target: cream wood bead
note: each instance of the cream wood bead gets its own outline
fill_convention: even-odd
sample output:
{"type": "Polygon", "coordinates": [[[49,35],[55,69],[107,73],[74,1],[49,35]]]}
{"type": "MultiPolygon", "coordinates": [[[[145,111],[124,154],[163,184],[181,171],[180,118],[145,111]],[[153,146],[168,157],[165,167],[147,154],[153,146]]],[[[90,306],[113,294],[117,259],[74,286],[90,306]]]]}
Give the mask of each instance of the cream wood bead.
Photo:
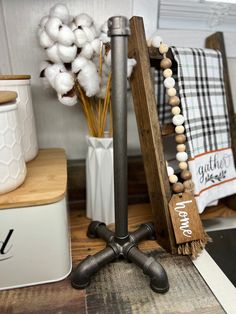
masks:
{"type": "Polygon", "coordinates": [[[176,159],[181,162],[186,161],[187,161],[188,157],[187,153],[185,152],[178,152],[176,155],[176,159]]]}
{"type": "Polygon", "coordinates": [[[171,67],[172,63],[171,59],[167,58],[163,58],[165,59],[162,59],[160,63],[160,67],[163,69],[166,69],[171,67]]]}
{"type": "Polygon", "coordinates": [[[172,118],[172,120],[173,124],[177,126],[179,126],[183,124],[185,119],[184,120],[184,116],[180,114],[176,115],[172,118]]]}
{"type": "Polygon", "coordinates": [[[159,52],[162,54],[167,53],[169,49],[168,45],[163,43],[161,43],[159,47],[159,52]]]}
{"type": "Polygon", "coordinates": [[[185,130],[184,126],[180,125],[179,125],[175,127],[175,133],[179,134],[183,134],[185,130]]]}
{"type": "Polygon", "coordinates": [[[171,69],[168,68],[163,71],[163,75],[165,78],[170,77],[174,74],[173,73],[171,69]]]}
{"type": "Polygon", "coordinates": [[[167,91],[167,95],[171,97],[176,95],[176,90],[173,86],[171,89],[170,87],[167,91]]]}
{"type": "Polygon", "coordinates": [[[169,182],[173,184],[178,182],[178,177],[176,175],[172,175],[170,176],[169,177],[169,182]]]}
{"type": "Polygon", "coordinates": [[[180,162],[179,164],[179,168],[182,170],[187,170],[188,166],[187,162],[183,161],[185,162],[180,162]]]}
{"type": "Polygon", "coordinates": [[[167,169],[167,171],[168,177],[174,175],[174,169],[172,167],[168,166],[167,169]]]}
{"type": "Polygon", "coordinates": [[[184,144],[178,144],[176,147],[177,151],[180,152],[185,152],[186,150],[186,145],[184,144]]]}
{"type": "Polygon", "coordinates": [[[173,88],[175,85],[175,81],[173,77],[167,77],[166,79],[165,77],[164,84],[165,88],[173,88]]]}
{"type": "Polygon", "coordinates": [[[173,115],[177,115],[180,114],[181,110],[180,107],[176,106],[174,107],[173,107],[171,111],[173,115]]]}
{"type": "Polygon", "coordinates": [[[162,38],[160,36],[156,36],[152,38],[151,41],[151,45],[156,48],[159,48],[162,42],[162,38]]]}

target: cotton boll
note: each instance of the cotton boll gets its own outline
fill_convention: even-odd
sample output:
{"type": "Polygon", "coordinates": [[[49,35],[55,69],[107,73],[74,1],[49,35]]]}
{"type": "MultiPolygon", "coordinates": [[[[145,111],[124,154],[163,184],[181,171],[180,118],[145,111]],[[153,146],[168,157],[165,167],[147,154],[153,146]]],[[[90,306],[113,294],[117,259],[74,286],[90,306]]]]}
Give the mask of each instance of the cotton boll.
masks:
{"type": "Polygon", "coordinates": [[[49,36],[45,30],[42,30],[40,34],[39,35],[39,40],[40,46],[44,48],[48,48],[52,46],[54,43],[54,42],[49,36]]]}
{"type": "Polygon", "coordinates": [[[73,32],[76,28],[77,30],[77,27],[73,19],[70,24],[69,22],[69,25],[68,25],[73,32]]]}
{"type": "Polygon", "coordinates": [[[72,106],[76,104],[78,101],[78,99],[76,95],[68,96],[66,95],[68,94],[63,95],[58,93],[57,96],[58,96],[58,100],[63,104],[68,106],[72,106]]]}
{"type": "Polygon", "coordinates": [[[75,58],[77,53],[77,48],[74,44],[71,46],[65,46],[61,44],[58,44],[58,54],[63,63],[68,63],[72,62],[75,58]]]}
{"type": "Polygon", "coordinates": [[[91,59],[91,58],[93,55],[93,48],[91,44],[87,42],[82,49],[80,55],[86,57],[87,59],[91,59]]]}
{"type": "Polygon", "coordinates": [[[40,75],[41,77],[41,73],[48,67],[52,65],[50,62],[46,61],[42,61],[39,66],[40,75]]]}
{"type": "Polygon", "coordinates": [[[131,74],[132,74],[133,68],[137,63],[135,59],[131,58],[133,59],[128,59],[127,62],[127,78],[130,78],[131,74]]]}
{"type": "Polygon", "coordinates": [[[82,56],[77,56],[79,57],[76,57],[74,61],[73,61],[71,65],[72,69],[73,74],[74,73],[77,73],[83,69],[88,63],[88,59],[82,56]]]}
{"type": "Polygon", "coordinates": [[[100,28],[101,32],[106,33],[107,35],[108,29],[108,25],[107,21],[105,21],[100,28]]]}
{"type": "Polygon", "coordinates": [[[77,27],[80,26],[90,27],[93,23],[93,19],[88,15],[84,13],[81,14],[76,16],[75,19],[75,23],[77,27]]]}
{"type": "Polygon", "coordinates": [[[60,19],[64,24],[68,24],[70,18],[69,13],[69,11],[67,7],[63,4],[56,4],[51,8],[49,13],[51,17],[56,17],[60,19]]]}
{"type": "Polygon", "coordinates": [[[107,43],[110,42],[110,39],[107,34],[103,33],[101,33],[99,37],[99,38],[103,43],[107,43]]]}
{"type": "Polygon", "coordinates": [[[93,50],[96,54],[100,54],[101,44],[102,44],[100,40],[97,38],[95,38],[91,43],[93,50]]]}
{"type": "Polygon", "coordinates": [[[82,27],[84,32],[85,32],[87,38],[87,42],[88,41],[90,42],[94,40],[97,34],[96,32],[96,28],[92,25],[91,27],[84,27],[84,26],[82,27]]]}
{"type": "Polygon", "coordinates": [[[75,40],[75,36],[72,30],[66,25],[62,25],[62,26],[59,31],[57,38],[57,41],[61,44],[68,46],[72,45],[73,44],[75,40]]]}
{"type": "Polygon", "coordinates": [[[106,85],[105,85],[101,86],[101,87],[97,94],[95,95],[99,98],[100,98],[104,99],[106,94],[106,87],[107,89],[106,85]]]}
{"type": "Polygon", "coordinates": [[[54,88],[56,89],[57,93],[61,94],[65,94],[67,93],[73,88],[74,84],[74,77],[72,74],[72,73],[67,72],[63,72],[58,74],[57,74],[54,81],[54,88]]]}
{"type": "Polygon", "coordinates": [[[39,26],[39,27],[43,29],[45,26],[45,25],[47,22],[49,18],[49,15],[45,16],[44,16],[40,19],[39,26]]]}
{"type": "Polygon", "coordinates": [[[58,64],[49,65],[45,70],[45,76],[48,80],[53,88],[54,88],[54,82],[56,75],[62,72],[66,72],[66,68],[65,67],[62,63],[58,63],[58,64]]]}
{"type": "Polygon", "coordinates": [[[48,59],[54,63],[61,63],[61,60],[58,53],[58,45],[56,42],[54,45],[46,49],[46,52],[48,59]]]}
{"type": "Polygon", "coordinates": [[[75,31],[74,29],[75,40],[75,44],[78,46],[76,47],[82,48],[87,41],[87,37],[85,33],[82,29],[77,29],[75,31]]]}
{"type": "Polygon", "coordinates": [[[92,61],[88,61],[88,64],[84,67],[82,69],[79,73],[77,77],[79,83],[84,89],[87,96],[90,97],[96,95],[99,91],[100,80],[98,75],[97,70],[95,66],[92,61]]]}
{"type": "Polygon", "coordinates": [[[56,17],[50,17],[45,25],[45,29],[49,36],[55,41],[57,41],[58,35],[59,35],[59,31],[63,24],[62,23],[60,19],[56,17]]]}

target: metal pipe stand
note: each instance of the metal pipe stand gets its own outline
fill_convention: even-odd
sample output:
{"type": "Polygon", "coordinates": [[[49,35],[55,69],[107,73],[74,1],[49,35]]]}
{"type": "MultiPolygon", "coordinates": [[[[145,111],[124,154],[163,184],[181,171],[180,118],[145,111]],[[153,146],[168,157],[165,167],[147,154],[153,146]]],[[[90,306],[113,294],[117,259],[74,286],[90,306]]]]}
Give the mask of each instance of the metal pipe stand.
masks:
{"type": "Polygon", "coordinates": [[[108,33],[111,38],[112,66],[112,97],[114,136],[114,176],[115,198],[115,232],[110,231],[103,222],[94,221],[89,225],[87,235],[91,238],[102,238],[107,244],[106,248],[102,250],[93,256],[87,256],[77,267],[73,274],[71,283],[74,288],[78,289],[82,289],[88,286],[93,275],[108,263],[121,257],[133,262],[143,270],[143,273],[150,277],[150,285],[152,290],[159,293],[164,293],[168,291],[169,285],[167,275],[163,267],[152,257],[148,257],[138,249],[138,242],[144,239],[153,239],[155,236],[155,231],[153,223],[146,223],[141,225],[138,230],[131,233],[128,232],[128,214],[127,191],[127,40],[130,32],[128,19],[119,15],[108,19],[108,33]]]}

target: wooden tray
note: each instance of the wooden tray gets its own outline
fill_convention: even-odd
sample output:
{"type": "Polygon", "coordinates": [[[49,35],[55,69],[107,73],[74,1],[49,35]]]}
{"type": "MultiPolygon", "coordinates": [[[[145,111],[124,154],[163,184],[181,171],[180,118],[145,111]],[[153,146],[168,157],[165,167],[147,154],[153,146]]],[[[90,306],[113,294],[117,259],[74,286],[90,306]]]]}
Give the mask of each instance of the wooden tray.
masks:
{"type": "Polygon", "coordinates": [[[67,184],[67,165],[65,153],[63,149],[42,149],[34,160],[27,163],[27,174],[25,182],[15,190],[5,194],[0,195],[0,209],[14,208],[47,204],[53,203],[59,201],[65,196],[67,184]]]}

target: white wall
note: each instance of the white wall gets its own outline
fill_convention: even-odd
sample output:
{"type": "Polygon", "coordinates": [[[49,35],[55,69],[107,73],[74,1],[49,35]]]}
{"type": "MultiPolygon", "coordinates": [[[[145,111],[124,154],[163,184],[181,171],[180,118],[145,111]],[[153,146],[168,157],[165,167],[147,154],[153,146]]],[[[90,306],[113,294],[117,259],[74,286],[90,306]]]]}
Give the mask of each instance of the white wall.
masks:
{"type": "MultiPolygon", "coordinates": [[[[49,10],[55,3],[62,2],[66,4],[73,15],[85,12],[89,14],[95,19],[97,23],[103,23],[109,16],[121,14],[130,17],[134,15],[144,16],[146,32],[149,34],[155,30],[158,23],[158,0],[85,0],[66,0],[62,1],[54,0],[0,0],[0,74],[30,74],[32,77],[31,83],[39,143],[41,148],[52,147],[62,147],[66,149],[68,158],[72,159],[85,158],[86,152],[86,138],[87,130],[84,118],[81,109],[79,105],[69,108],[59,103],[53,90],[44,90],[40,84],[38,66],[40,61],[44,59],[44,52],[38,45],[36,33],[38,24],[41,17],[49,12],[49,10]]],[[[204,47],[204,38],[212,32],[202,31],[191,31],[169,30],[161,30],[160,33],[168,44],[174,45],[204,47]]],[[[132,107],[132,102],[130,101],[128,110],[128,150],[129,154],[135,154],[139,153],[139,142],[135,118],[132,107]]],[[[226,43],[226,49],[227,49],[231,80],[233,86],[236,82],[236,36],[231,36],[230,33],[225,33],[226,43]]],[[[236,98],[236,90],[232,88],[234,98],[236,98]]]]}

